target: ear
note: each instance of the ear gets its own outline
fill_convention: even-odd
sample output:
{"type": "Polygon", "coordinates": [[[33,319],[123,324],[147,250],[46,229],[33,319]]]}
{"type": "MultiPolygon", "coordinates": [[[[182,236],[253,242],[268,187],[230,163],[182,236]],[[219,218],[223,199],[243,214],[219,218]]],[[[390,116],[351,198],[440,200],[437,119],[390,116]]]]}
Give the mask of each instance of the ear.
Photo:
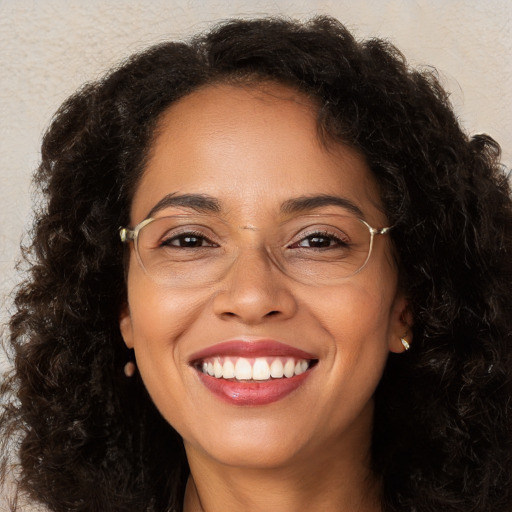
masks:
{"type": "Polygon", "coordinates": [[[127,302],[122,307],[120,311],[119,318],[119,325],[121,334],[126,345],[130,349],[134,349],[133,338],[133,330],[130,311],[127,302]]]}
{"type": "Polygon", "coordinates": [[[402,342],[402,337],[410,346],[412,343],[412,334],[413,318],[406,297],[400,292],[399,292],[394,302],[391,314],[392,315],[389,335],[388,346],[390,351],[396,353],[400,353],[406,350],[402,342]]]}

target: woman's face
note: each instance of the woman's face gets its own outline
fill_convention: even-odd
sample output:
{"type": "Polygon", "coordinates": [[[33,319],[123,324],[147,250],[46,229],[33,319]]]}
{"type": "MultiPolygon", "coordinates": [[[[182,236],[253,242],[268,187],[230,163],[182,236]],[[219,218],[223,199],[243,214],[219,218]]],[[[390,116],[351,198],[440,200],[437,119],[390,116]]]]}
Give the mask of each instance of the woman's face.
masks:
{"type": "Polygon", "coordinates": [[[369,225],[379,228],[389,225],[380,204],[378,189],[362,156],[347,146],[325,147],[318,140],[314,109],[308,99],[283,86],[266,84],[258,87],[211,86],[195,92],[175,103],[162,117],[145,172],[136,191],[131,210],[132,227],[148,217],[179,216],[180,226],[170,244],[170,258],[188,258],[188,275],[154,279],[139,265],[132,243],[128,277],[128,305],[121,313],[120,326],[126,344],[135,350],[137,367],[160,414],[182,435],[189,457],[201,457],[230,465],[250,467],[276,467],[317,456],[368,454],[373,410],[372,396],[380,379],[389,351],[401,351],[400,338],[407,331],[402,319],[406,303],[400,293],[388,235],[376,235],[370,260],[361,272],[344,279],[317,278],[302,265],[300,279],[280,264],[272,245],[280,226],[295,226],[283,252],[315,259],[338,247],[336,220],[358,210],[369,225]],[[208,268],[226,246],[227,262],[217,274],[208,268]]]}

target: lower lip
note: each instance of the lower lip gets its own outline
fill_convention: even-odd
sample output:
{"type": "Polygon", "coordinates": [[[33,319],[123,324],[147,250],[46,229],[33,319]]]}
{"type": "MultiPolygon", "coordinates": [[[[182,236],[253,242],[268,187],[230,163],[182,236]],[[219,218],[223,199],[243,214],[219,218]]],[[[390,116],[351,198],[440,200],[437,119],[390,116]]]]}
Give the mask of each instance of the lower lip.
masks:
{"type": "Polygon", "coordinates": [[[240,381],[220,379],[210,376],[199,371],[198,374],[203,384],[214,394],[224,401],[233,405],[246,406],[256,406],[269,404],[280,400],[294,391],[303,384],[310,374],[311,369],[303,373],[289,378],[273,379],[265,381],[240,381]]]}

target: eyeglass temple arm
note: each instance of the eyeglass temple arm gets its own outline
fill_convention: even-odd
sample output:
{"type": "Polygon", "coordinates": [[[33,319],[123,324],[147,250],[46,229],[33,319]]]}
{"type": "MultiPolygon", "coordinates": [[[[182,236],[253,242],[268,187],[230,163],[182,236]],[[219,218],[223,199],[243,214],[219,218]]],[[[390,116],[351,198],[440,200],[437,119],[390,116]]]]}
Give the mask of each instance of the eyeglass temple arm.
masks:
{"type": "Polygon", "coordinates": [[[371,229],[372,234],[385,234],[390,230],[392,229],[392,226],[388,227],[386,227],[378,229],[372,228],[371,229]]]}
{"type": "Polygon", "coordinates": [[[125,243],[131,240],[135,240],[137,237],[139,232],[145,225],[149,224],[155,220],[154,218],[150,217],[145,219],[132,229],[126,227],[120,228],[119,233],[121,241],[125,243]]]}
{"type": "Polygon", "coordinates": [[[135,230],[130,229],[125,227],[126,228],[120,228],[119,232],[120,238],[122,243],[126,243],[131,240],[134,240],[136,235],[135,234],[135,230]]]}

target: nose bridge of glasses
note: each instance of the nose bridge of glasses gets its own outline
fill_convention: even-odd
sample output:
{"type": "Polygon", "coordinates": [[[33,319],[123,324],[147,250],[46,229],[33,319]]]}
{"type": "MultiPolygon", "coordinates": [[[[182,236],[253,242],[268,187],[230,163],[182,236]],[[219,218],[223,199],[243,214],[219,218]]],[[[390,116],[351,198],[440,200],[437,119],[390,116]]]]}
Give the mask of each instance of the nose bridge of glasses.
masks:
{"type": "Polygon", "coordinates": [[[225,258],[228,263],[229,270],[233,269],[239,271],[243,274],[252,273],[252,275],[257,275],[261,278],[273,274],[273,267],[279,268],[279,248],[276,248],[273,244],[266,240],[253,230],[251,228],[251,233],[247,233],[253,236],[244,237],[245,240],[237,240],[229,252],[230,255],[225,258]]]}

